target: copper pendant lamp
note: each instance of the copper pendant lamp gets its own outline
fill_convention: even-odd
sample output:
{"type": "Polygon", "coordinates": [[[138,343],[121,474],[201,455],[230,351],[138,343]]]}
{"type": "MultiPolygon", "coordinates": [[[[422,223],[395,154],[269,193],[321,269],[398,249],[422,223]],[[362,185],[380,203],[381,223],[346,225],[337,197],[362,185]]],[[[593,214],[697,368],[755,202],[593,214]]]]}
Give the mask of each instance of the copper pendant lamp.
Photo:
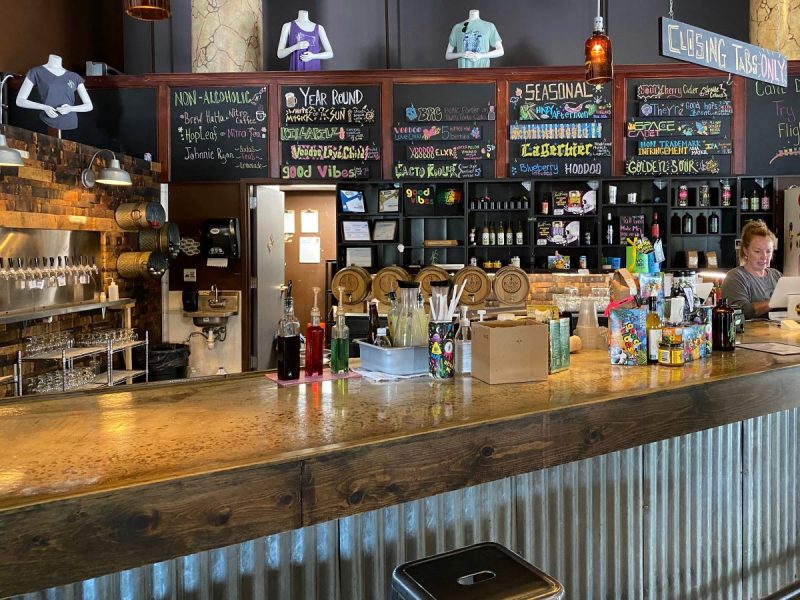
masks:
{"type": "Polygon", "coordinates": [[[125,0],[125,11],[127,15],[141,20],[154,21],[170,18],[171,14],[171,4],[170,0],[125,0]]]}
{"type": "Polygon", "coordinates": [[[601,84],[610,81],[613,76],[613,65],[611,41],[605,31],[603,18],[600,12],[600,0],[598,0],[597,16],[594,21],[593,34],[585,41],[585,71],[586,81],[593,84],[601,84]]]}

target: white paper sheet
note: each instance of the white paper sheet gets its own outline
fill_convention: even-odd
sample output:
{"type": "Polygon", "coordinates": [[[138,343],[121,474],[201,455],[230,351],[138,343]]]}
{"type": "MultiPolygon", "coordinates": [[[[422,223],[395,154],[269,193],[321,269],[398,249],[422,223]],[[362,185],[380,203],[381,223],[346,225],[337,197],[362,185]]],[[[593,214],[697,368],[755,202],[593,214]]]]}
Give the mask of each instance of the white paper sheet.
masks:
{"type": "Polygon", "coordinates": [[[319,215],[317,210],[303,210],[301,213],[301,233],[319,233],[319,215]]]}
{"type": "Polygon", "coordinates": [[[295,210],[286,210],[284,213],[284,234],[295,234],[295,210]]]}
{"type": "Polygon", "coordinates": [[[320,237],[301,237],[299,240],[299,262],[302,263],[316,264],[320,263],[320,237]]]}

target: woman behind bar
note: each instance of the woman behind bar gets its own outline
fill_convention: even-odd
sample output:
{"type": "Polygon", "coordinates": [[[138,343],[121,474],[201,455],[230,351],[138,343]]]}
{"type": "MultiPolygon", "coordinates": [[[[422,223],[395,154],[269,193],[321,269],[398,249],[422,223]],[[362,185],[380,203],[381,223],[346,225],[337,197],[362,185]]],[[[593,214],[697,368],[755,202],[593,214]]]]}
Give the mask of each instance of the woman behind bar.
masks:
{"type": "Polygon", "coordinates": [[[761,219],[747,222],[741,233],[741,244],[739,250],[740,266],[728,272],[722,286],[722,296],[727,298],[732,305],[741,308],[746,319],[761,317],[769,312],[769,300],[778,280],[782,275],[779,270],[769,267],[778,240],[761,219]]]}

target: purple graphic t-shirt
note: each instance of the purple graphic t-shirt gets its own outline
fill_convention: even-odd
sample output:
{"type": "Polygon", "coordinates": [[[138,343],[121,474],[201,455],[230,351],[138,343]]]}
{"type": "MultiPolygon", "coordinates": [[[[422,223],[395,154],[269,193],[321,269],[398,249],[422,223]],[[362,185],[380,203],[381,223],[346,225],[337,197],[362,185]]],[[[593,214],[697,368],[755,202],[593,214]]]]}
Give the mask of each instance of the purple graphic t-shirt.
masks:
{"type": "Polygon", "coordinates": [[[290,55],[290,71],[317,71],[321,69],[321,61],[318,59],[314,59],[307,62],[300,61],[300,56],[307,51],[315,54],[320,52],[319,24],[315,24],[311,31],[305,31],[298,26],[296,21],[292,21],[290,28],[287,46],[291,46],[302,41],[306,41],[310,44],[307,49],[294,52],[290,55]]]}
{"type": "MultiPolygon", "coordinates": [[[[43,66],[37,66],[27,71],[26,78],[32,82],[40,98],[40,102],[49,106],[56,108],[64,104],[75,105],[75,96],[78,86],[84,83],[84,79],[74,72],[66,71],[61,75],[56,75],[43,66]]],[[[78,123],[77,113],[69,113],[65,115],[58,115],[54,118],[49,118],[43,110],[40,114],[40,119],[51,127],[63,130],[77,129],[78,123]]]]}

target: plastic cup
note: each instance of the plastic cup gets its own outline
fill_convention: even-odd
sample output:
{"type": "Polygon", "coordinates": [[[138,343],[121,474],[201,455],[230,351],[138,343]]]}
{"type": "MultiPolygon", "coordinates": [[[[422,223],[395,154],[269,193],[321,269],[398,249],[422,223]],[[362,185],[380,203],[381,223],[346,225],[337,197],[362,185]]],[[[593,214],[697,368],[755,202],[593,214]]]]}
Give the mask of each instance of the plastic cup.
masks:
{"type": "Polygon", "coordinates": [[[590,327],[594,328],[598,327],[598,321],[595,303],[594,299],[590,298],[581,298],[577,327],[590,327]]]}

